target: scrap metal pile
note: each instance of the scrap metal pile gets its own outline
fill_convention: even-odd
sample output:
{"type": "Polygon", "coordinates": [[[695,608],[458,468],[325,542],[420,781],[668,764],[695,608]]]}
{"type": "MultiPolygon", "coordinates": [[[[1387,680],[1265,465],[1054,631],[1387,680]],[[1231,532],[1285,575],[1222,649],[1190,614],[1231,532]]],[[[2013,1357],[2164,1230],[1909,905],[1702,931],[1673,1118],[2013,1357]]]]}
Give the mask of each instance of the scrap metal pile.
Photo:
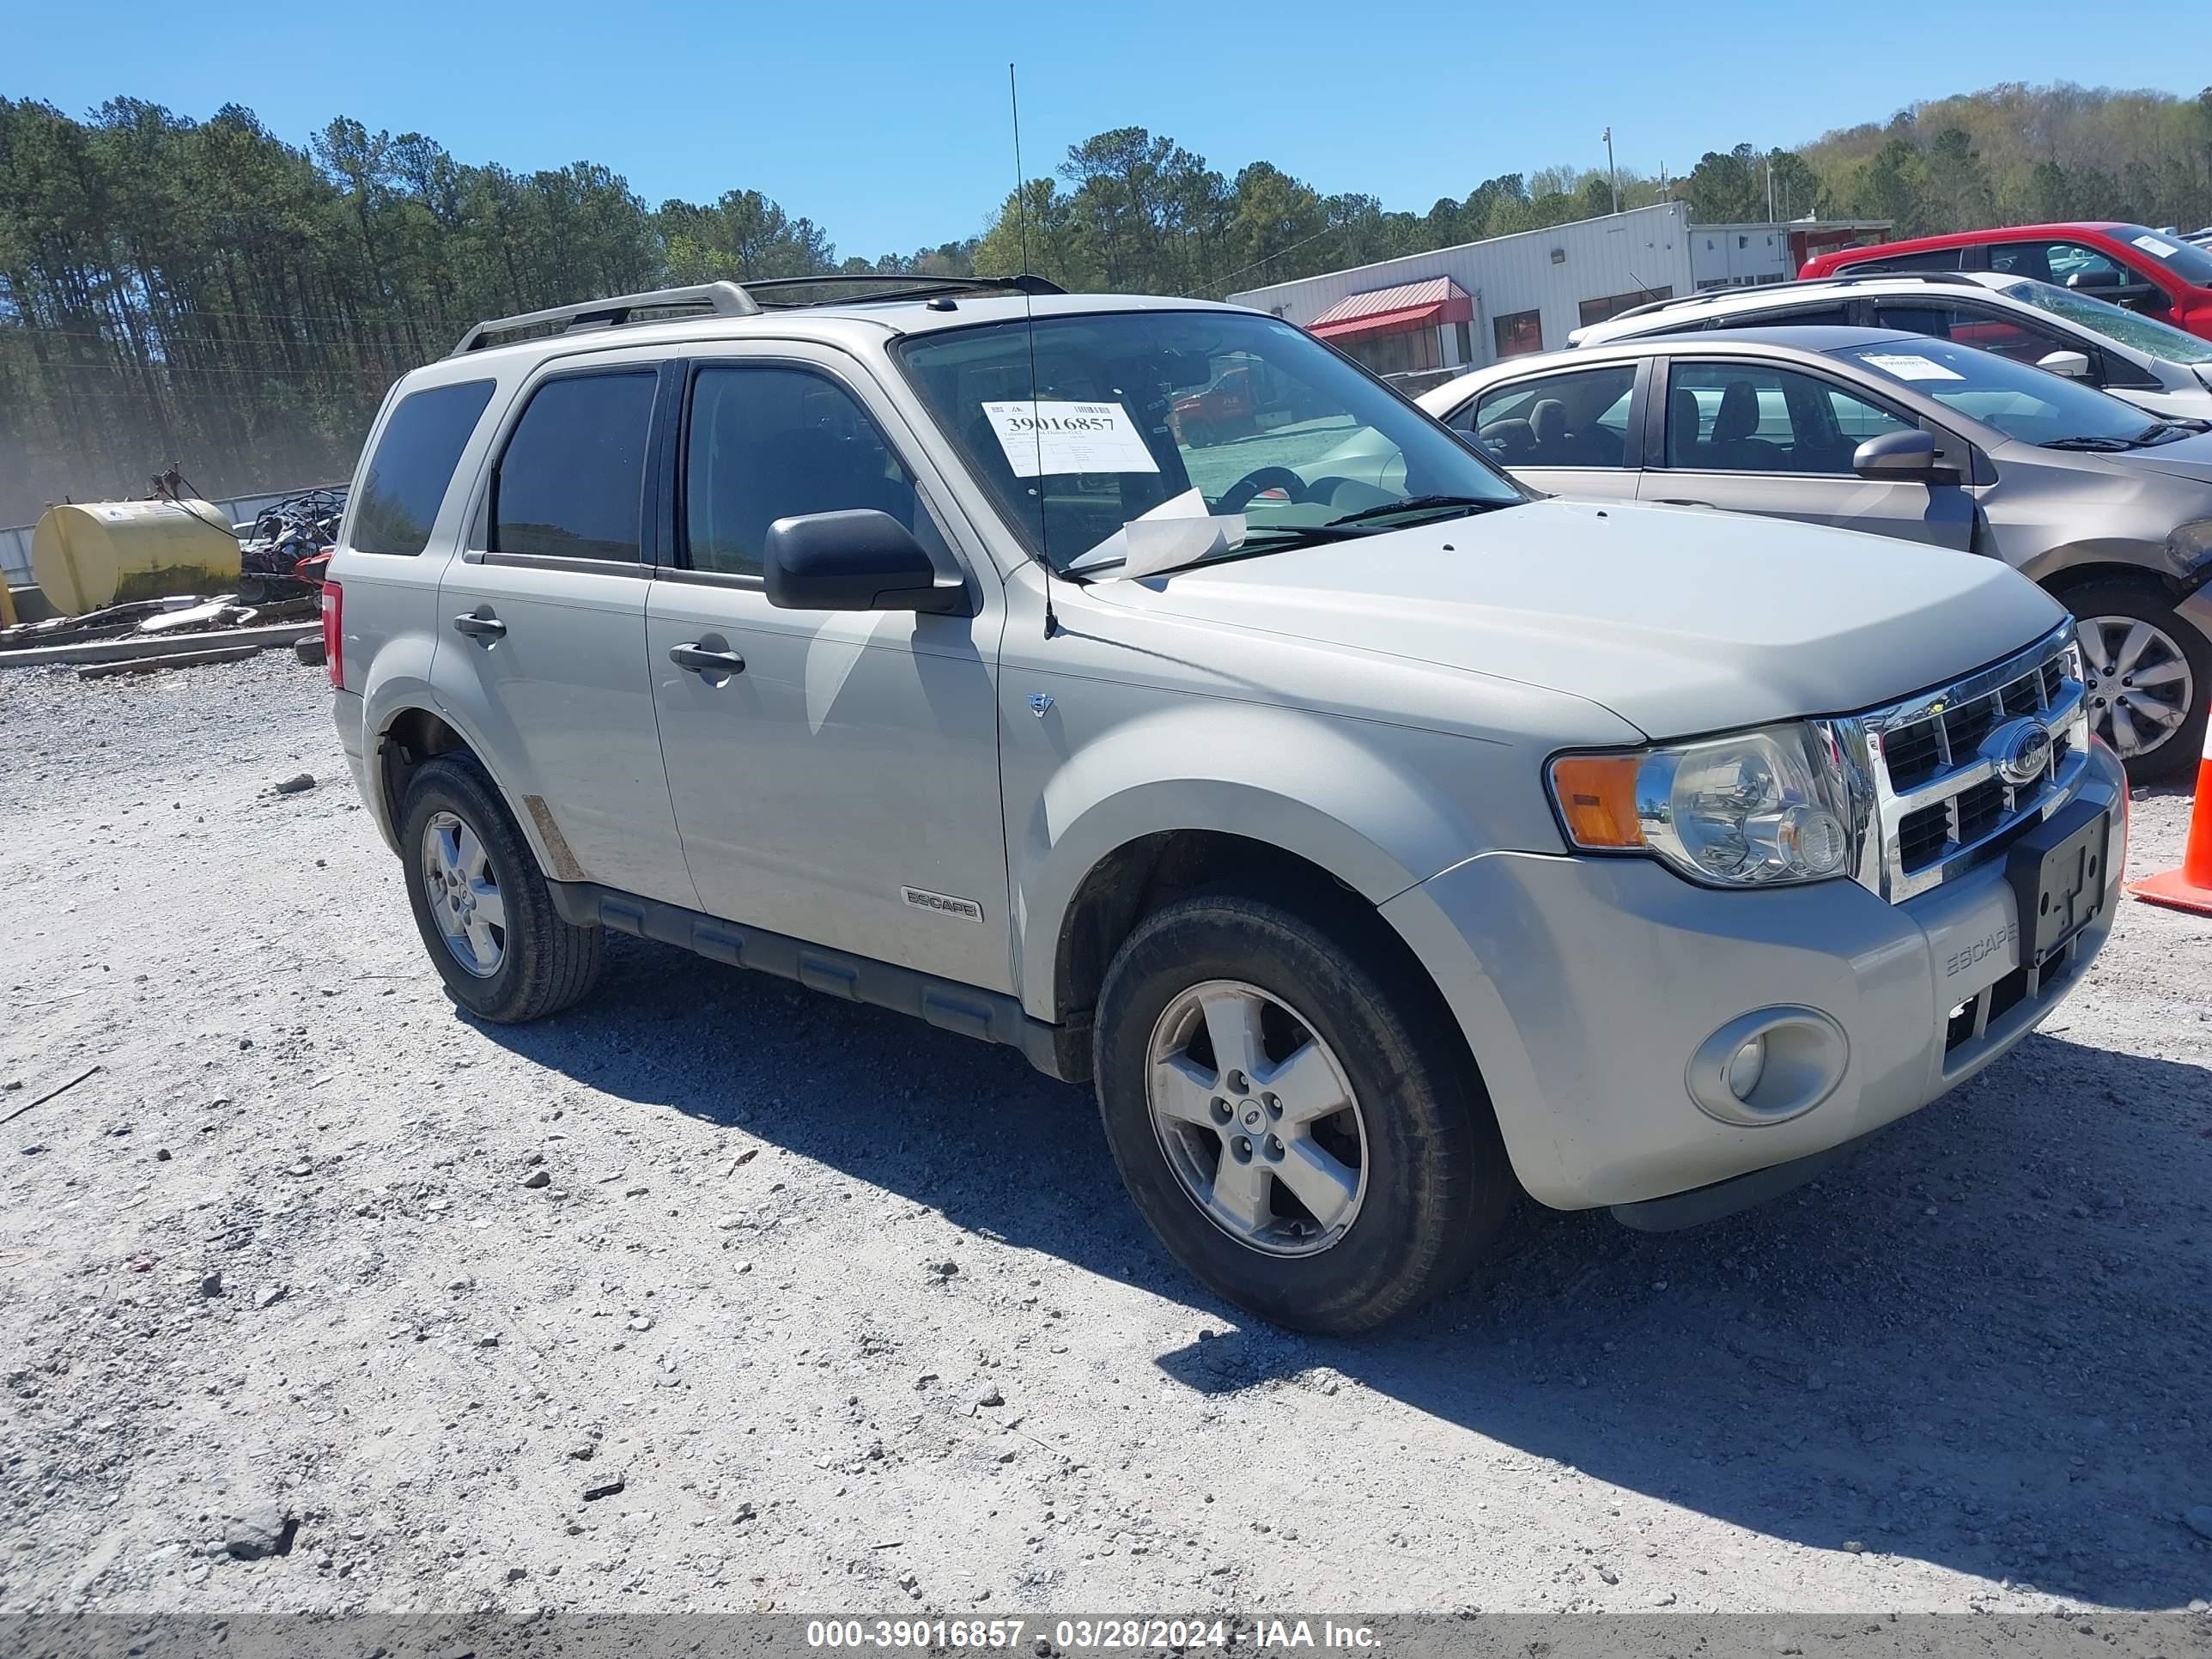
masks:
{"type": "Polygon", "coordinates": [[[49,510],[36,529],[33,562],[46,601],[73,614],[0,628],[0,666],[74,662],[86,678],[184,665],[290,643],[306,661],[317,659],[321,579],[334,546],[346,495],[343,487],[310,489],[266,507],[248,524],[232,524],[173,471],[155,477],[153,496],[143,501],[61,505],[49,510]]]}

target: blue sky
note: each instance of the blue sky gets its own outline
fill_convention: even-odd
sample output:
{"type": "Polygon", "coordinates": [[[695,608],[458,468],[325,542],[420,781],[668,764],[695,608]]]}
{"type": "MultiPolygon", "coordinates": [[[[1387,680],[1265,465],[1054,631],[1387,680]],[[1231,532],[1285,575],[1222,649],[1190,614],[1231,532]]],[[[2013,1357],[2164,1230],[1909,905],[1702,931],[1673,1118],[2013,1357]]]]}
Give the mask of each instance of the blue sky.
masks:
{"type": "Polygon", "coordinates": [[[179,9],[172,0],[103,0],[103,4],[13,6],[0,55],[0,94],[44,98],[73,114],[124,92],[202,118],[235,100],[292,143],[341,112],[375,129],[426,131],[462,159],[530,169],[586,158],[611,166],[651,203],[750,185],[821,223],[844,254],[902,251],[975,231],[1012,185],[1005,64],[1020,62],[1027,171],[1045,173],[1073,141],[1114,125],[1169,133],[1225,173],[1265,157],[1328,192],[1361,190],[1416,211],[1500,172],[1604,161],[1599,134],[1610,123],[1622,166],[1685,171],[1707,149],[1798,142],[1925,98],[2012,80],[2154,88],[2193,94],[2212,74],[2212,9],[2187,4],[2093,28],[2079,0],[2022,0],[1923,28],[1827,4],[1767,3],[1394,4],[973,3],[594,4],[563,0],[479,5],[386,0],[368,7],[250,0],[179,9]]]}

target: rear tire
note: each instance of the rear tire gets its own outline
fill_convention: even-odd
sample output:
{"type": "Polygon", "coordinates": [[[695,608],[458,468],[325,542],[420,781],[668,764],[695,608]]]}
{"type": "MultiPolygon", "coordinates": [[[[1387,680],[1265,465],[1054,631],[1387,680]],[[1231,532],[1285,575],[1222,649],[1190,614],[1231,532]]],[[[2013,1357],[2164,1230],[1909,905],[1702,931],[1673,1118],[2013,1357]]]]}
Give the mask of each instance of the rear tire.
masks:
{"type": "Polygon", "coordinates": [[[471,758],[450,754],[428,761],[416,771],[407,790],[399,837],[410,904],[427,950],[453,1000],[489,1022],[518,1024],[557,1012],[582,999],[594,987],[601,969],[604,929],[571,925],[559,915],[536,859],[488,777],[471,758]]]}
{"type": "Polygon", "coordinates": [[[2118,751],[2130,777],[2139,782],[2170,782],[2193,774],[2202,751],[2212,689],[2212,643],[2177,614],[2164,592],[2148,585],[2106,580],[2069,589],[2059,596],[2076,618],[2093,729],[2118,751]],[[2179,724],[2159,726],[2164,710],[2174,705],[2182,708],[2179,724]],[[2103,661],[2091,660],[2099,642],[2106,646],[2103,661]],[[2157,684],[2144,684],[2137,675],[2161,676],[2157,684]]]}
{"type": "Polygon", "coordinates": [[[1518,1196],[1486,1096],[1438,996],[1377,939],[1377,923],[1347,915],[1327,929],[1272,900],[1219,893],[1186,899],[1158,910],[1134,930],[1109,965],[1096,1012],[1093,1072],[1108,1139],[1131,1199],[1177,1261],[1222,1297],[1282,1327],[1340,1336],[1370,1329],[1455,1286],[1512,1212],[1518,1196]]]}

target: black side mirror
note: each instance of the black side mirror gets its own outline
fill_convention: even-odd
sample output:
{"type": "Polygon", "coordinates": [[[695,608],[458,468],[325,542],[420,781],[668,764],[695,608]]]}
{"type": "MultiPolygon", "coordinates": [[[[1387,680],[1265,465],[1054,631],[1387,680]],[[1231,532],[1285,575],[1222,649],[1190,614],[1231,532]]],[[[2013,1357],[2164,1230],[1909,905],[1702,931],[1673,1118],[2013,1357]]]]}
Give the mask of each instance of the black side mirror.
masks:
{"type": "Polygon", "coordinates": [[[1934,436],[1923,430],[1916,429],[1885,434],[1863,441],[1855,451],[1852,468],[1858,476],[1871,480],[1893,482],[1916,481],[1939,482],[1939,470],[1936,464],[1937,447],[1934,436]]]}
{"type": "Polygon", "coordinates": [[[842,611],[908,611],[941,614],[967,614],[968,599],[963,585],[940,583],[934,562],[910,532],[886,513],[870,509],[834,511],[783,518],[769,526],[763,549],[765,589],[769,602],[779,608],[842,611]]]}

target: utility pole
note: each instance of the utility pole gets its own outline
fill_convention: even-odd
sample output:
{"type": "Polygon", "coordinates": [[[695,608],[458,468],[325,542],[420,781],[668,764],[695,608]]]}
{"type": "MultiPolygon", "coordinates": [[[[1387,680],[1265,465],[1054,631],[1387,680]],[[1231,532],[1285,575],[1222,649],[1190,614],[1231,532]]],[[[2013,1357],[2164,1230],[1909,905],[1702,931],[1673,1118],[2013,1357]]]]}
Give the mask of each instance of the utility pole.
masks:
{"type": "Polygon", "coordinates": [[[1772,151],[1771,148],[1765,155],[1767,222],[1771,224],[1775,222],[1773,179],[1771,165],[1772,151]]]}
{"type": "Polygon", "coordinates": [[[1607,151],[1609,179],[1613,213],[1618,215],[1620,210],[1617,173],[1614,165],[1612,132],[1609,125],[1605,128],[1602,137],[1607,151]]]}

